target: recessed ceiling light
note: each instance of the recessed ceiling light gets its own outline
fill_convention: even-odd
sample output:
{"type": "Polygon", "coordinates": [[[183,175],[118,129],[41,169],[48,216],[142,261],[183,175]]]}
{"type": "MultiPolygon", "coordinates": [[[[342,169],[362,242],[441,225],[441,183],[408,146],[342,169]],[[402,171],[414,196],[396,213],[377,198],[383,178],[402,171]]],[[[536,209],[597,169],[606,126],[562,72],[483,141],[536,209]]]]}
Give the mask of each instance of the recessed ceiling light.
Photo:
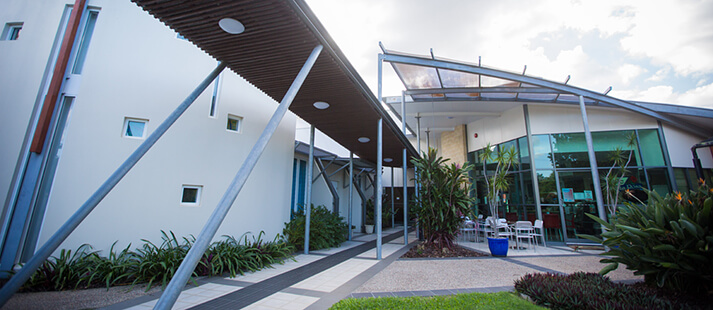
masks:
{"type": "Polygon", "coordinates": [[[366,143],[370,141],[370,138],[366,137],[362,137],[358,138],[358,141],[362,143],[366,143]]]}
{"type": "Polygon", "coordinates": [[[384,158],[384,162],[385,162],[389,163],[393,161],[393,159],[391,158],[384,158]]]}
{"type": "Polygon", "coordinates": [[[313,103],[313,106],[318,109],[322,110],[327,109],[330,105],[329,103],[321,101],[316,101],[318,102],[313,103]]]}
{"type": "Polygon", "coordinates": [[[244,25],[240,22],[234,19],[230,18],[224,18],[219,21],[219,25],[221,29],[230,34],[238,34],[243,33],[245,29],[244,25]]]}

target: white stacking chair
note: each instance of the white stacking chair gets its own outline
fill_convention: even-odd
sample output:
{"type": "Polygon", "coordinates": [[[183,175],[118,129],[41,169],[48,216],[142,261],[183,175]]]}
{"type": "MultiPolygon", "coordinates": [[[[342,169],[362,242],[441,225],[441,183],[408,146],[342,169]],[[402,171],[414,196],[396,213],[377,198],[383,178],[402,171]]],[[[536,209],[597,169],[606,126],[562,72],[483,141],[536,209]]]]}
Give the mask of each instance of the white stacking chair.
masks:
{"type": "Polygon", "coordinates": [[[528,221],[516,221],[514,229],[515,230],[516,246],[520,248],[519,244],[521,240],[528,239],[528,246],[530,246],[534,243],[533,238],[534,229],[532,223],[528,221]]]}
{"type": "Polygon", "coordinates": [[[544,234],[543,221],[538,219],[537,221],[536,219],[533,228],[533,234],[532,232],[533,239],[537,244],[538,242],[537,236],[538,237],[542,240],[542,242],[543,246],[546,247],[546,242],[544,236],[544,234]]]}

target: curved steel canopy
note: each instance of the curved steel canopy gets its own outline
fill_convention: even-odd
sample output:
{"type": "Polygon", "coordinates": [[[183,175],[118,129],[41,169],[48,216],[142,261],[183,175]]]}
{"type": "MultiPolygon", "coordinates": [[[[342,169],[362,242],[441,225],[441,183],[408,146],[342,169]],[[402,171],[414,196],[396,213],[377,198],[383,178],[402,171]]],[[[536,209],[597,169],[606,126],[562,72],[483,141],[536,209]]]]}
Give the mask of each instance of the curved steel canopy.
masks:
{"type": "Polygon", "coordinates": [[[563,103],[578,104],[578,96],[583,96],[587,105],[611,106],[625,109],[654,118],[675,127],[699,136],[712,136],[713,130],[696,126],[677,117],[657,111],[640,103],[622,100],[600,93],[573,86],[536,77],[485,67],[478,64],[470,64],[437,58],[432,54],[430,58],[389,51],[382,46],[383,60],[392,64],[397,74],[407,88],[404,94],[411,96],[414,102],[454,101],[515,101],[545,103],[563,103]]]}

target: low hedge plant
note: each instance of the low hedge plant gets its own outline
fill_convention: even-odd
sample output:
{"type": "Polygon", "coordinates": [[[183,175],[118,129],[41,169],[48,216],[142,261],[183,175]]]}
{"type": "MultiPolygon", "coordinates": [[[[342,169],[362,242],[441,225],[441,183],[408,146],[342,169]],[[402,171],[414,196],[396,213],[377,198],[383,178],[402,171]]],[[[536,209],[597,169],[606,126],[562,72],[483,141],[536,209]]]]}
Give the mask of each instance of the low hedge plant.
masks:
{"type": "MultiPolygon", "coordinates": [[[[136,284],[147,283],[146,291],[159,283],[164,286],[171,280],[196,238],[178,238],[171,232],[167,233],[162,230],[162,241],[160,246],[142,238],[143,245],[134,251],[130,250],[131,244],[119,252],[114,250],[115,242],[112,246],[107,257],[100,256],[98,251],[92,251],[92,247],[86,244],[81,246],[75,251],[61,249],[59,257],[53,256],[43,263],[24,285],[21,291],[58,291],[71,289],[136,284]]],[[[247,271],[256,271],[276,263],[282,263],[284,259],[291,257],[294,248],[278,234],[273,241],[266,242],[262,238],[265,232],[261,232],[250,240],[248,232],[237,239],[231,236],[224,236],[223,240],[215,242],[209,247],[194,271],[193,276],[213,276],[228,273],[232,278],[247,271]]]]}
{"type": "Polygon", "coordinates": [[[520,293],[526,295],[537,304],[552,309],[678,309],[689,308],[689,306],[657,295],[656,290],[646,286],[635,286],[612,282],[606,277],[596,273],[589,273],[579,272],[568,275],[563,275],[546,273],[528,274],[515,281],[515,289],[520,293]]]}
{"type": "MultiPolygon", "coordinates": [[[[344,222],[344,218],[333,212],[329,211],[326,207],[321,205],[316,207],[312,205],[310,213],[310,235],[309,250],[315,250],[333,247],[336,247],[347,240],[348,225],[344,222]]],[[[293,217],[291,221],[286,223],[282,233],[287,237],[287,242],[297,249],[304,249],[305,225],[306,217],[303,209],[293,213],[293,217]]]]}

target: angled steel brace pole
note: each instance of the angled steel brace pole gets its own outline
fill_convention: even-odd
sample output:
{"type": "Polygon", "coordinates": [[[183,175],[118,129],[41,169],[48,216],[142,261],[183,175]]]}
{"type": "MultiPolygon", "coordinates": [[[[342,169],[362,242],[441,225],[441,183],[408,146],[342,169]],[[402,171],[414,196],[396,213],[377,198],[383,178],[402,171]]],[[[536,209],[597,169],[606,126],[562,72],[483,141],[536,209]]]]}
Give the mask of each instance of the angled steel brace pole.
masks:
{"type": "Polygon", "coordinates": [[[305,216],[305,227],[304,250],[304,254],[309,254],[309,237],[311,218],[312,192],[312,183],[315,181],[312,181],[314,160],[314,147],[315,127],[311,123],[310,128],[310,142],[308,160],[307,176],[305,177],[311,182],[307,182],[306,186],[305,193],[306,200],[304,208],[305,216]]]}
{"type": "MultiPolygon", "coordinates": [[[[588,119],[584,102],[584,97],[579,95],[579,100],[583,123],[585,136],[588,152],[591,172],[593,180],[593,184],[598,211],[600,219],[607,221],[607,217],[604,208],[599,175],[591,134],[588,123],[588,119]]],[[[602,226],[602,232],[605,232],[605,227],[602,226]]]]}
{"type": "Polygon", "coordinates": [[[155,306],[154,309],[171,309],[194,270],[198,262],[205,252],[218,229],[231,207],[272,136],[318,57],[322,49],[322,45],[318,45],[314,49],[288,90],[274,114],[270,119],[261,135],[253,147],[222,198],[191,248],[155,306]]]}
{"type": "Polygon", "coordinates": [[[224,69],[226,65],[221,62],[197,87],[155,130],[117,169],[88,199],[49,239],[33,256],[23,267],[20,271],[11,278],[0,291],[0,306],[4,305],[9,299],[30,277],[35,271],[60,245],[89,214],[161,137],[170,127],[188,108],[196,99],[224,69]]]}
{"type": "Polygon", "coordinates": [[[348,240],[351,241],[352,239],[352,217],[353,195],[353,188],[354,184],[353,179],[354,175],[353,172],[353,152],[350,152],[349,169],[349,192],[348,215],[347,217],[348,221],[348,240]]]}
{"type": "Polygon", "coordinates": [[[320,158],[317,158],[315,162],[316,162],[318,168],[321,172],[320,174],[323,178],[333,198],[333,212],[338,214],[339,210],[339,195],[337,191],[326,172],[326,168],[320,158]]]}

